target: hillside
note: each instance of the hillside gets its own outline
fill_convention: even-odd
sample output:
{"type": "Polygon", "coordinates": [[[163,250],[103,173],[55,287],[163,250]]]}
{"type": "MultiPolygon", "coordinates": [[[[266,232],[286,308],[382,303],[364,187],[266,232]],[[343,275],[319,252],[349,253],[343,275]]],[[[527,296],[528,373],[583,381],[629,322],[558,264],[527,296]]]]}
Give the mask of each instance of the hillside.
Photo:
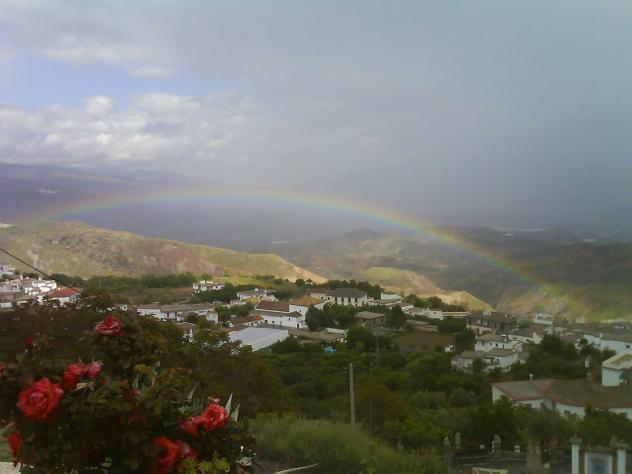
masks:
{"type": "Polygon", "coordinates": [[[283,249],[281,256],[304,268],[317,268],[318,272],[330,278],[362,278],[387,286],[424,293],[424,289],[440,289],[442,293],[463,292],[475,301],[485,301],[497,309],[523,315],[541,310],[573,319],[582,318],[593,320],[632,317],[632,244],[608,242],[601,244],[583,241],[585,236],[574,236],[570,232],[536,231],[508,232],[487,228],[445,228],[463,242],[468,242],[487,255],[493,255],[494,259],[484,258],[443,242],[394,232],[356,231],[340,236],[332,236],[303,245],[289,246],[283,249]],[[501,266],[493,260],[503,261],[501,266]]]}
{"type": "Polygon", "coordinates": [[[75,222],[49,222],[41,224],[0,229],[0,246],[49,273],[61,273],[86,277],[101,275],[122,275],[137,276],[153,273],[159,274],[189,272],[195,274],[228,272],[232,276],[245,275],[271,275],[292,280],[300,278],[323,282],[323,277],[292,264],[277,255],[269,254],[251,254],[227,249],[145,237],[129,233],[100,229],[75,222]]]}

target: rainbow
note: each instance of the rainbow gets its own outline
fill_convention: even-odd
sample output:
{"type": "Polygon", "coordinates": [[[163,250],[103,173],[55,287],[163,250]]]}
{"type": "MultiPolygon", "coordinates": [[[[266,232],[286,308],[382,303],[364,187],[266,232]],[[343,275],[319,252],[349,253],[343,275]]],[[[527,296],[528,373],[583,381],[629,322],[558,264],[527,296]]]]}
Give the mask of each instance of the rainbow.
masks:
{"type": "Polygon", "coordinates": [[[119,208],[129,205],[169,203],[211,199],[231,202],[280,204],[327,211],[366,218],[380,224],[412,232],[416,235],[447,244],[489,264],[507,274],[516,277],[526,285],[538,289],[544,294],[558,296],[554,288],[518,266],[515,262],[502,258],[479,245],[450,232],[446,229],[423,219],[375,204],[334,195],[322,196],[303,192],[299,193],[275,188],[250,187],[246,188],[210,187],[174,187],[161,189],[152,188],[142,189],[134,193],[122,195],[106,195],[77,203],[63,204],[40,213],[36,213],[19,220],[16,224],[30,224],[44,221],[72,219],[83,214],[119,208]]]}

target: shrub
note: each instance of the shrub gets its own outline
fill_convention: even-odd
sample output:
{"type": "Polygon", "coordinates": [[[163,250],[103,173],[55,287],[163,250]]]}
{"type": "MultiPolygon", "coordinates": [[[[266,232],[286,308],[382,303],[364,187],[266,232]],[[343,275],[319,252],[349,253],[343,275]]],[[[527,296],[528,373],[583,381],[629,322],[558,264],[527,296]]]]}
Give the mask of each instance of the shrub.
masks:
{"type": "Polygon", "coordinates": [[[422,455],[401,454],[376,439],[371,437],[359,427],[353,428],[349,424],[319,422],[290,418],[258,417],[252,425],[256,435],[259,454],[262,458],[283,461],[291,465],[310,465],[318,462],[315,472],[334,474],[360,473],[439,474],[448,472],[446,466],[442,464],[434,454],[422,455]]]}
{"type": "Polygon", "coordinates": [[[222,407],[218,400],[204,395],[196,396],[196,382],[187,368],[175,366],[161,368],[161,360],[169,358],[170,342],[162,333],[157,322],[144,318],[110,314],[74,342],[76,359],[67,360],[67,355],[56,357],[53,340],[46,337],[35,339],[27,338],[24,349],[11,360],[5,359],[0,365],[0,426],[8,425],[7,439],[13,451],[14,463],[23,463],[22,472],[82,472],[101,469],[111,473],[143,472],[154,473],[185,472],[222,472],[237,464],[243,455],[242,446],[248,451],[251,440],[243,434],[240,424],[229,416],[230,406],[222,407]]]}

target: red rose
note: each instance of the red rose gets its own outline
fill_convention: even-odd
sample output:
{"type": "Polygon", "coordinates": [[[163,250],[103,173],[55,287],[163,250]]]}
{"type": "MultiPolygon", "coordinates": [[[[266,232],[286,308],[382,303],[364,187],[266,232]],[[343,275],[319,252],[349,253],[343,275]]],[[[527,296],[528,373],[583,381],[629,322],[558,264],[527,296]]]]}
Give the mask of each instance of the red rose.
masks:
{"type": "Polygon", "coordinates": [[[217,400],[214,400],[206,409],[202,415],[194,417],[181,421],[179,425],[180,429],[192,436],[197,437],[199,433],[199,428],[201,427],[210,432],[226,426],[228,419],[228,413],[226,409],[218,404],[217,400]]]}
{"type": "Polygon", "coordinates": [[[20,452],[22,448],[23,440],[22,435],[18,432],[13,432],[7,435],[7,442],[12,452],[14,468],[18,464],[20,452]]]}
{"type": "Polygon", "coordinates": [[[33,348],[34,344],[34,340],[32,337],[28,336],[29,337],[24,338],[23,342],[25,350],[29,350],[29,349],[33,348]]]}
{"type": "Polygon", "coordinates": [[[86,368],[85,364],[70,364],[65,370],[62,379],[61,387],[62,387],[64,391],[70,391],[75,389],[78,382],[79,383],[86,368]]]}
{"type": "Polygon", "coordinates": [[[194,437],[198,437],[198,431],[200,427],[206,427],[208,421],[206,417],[202,415],[200,415],[181,421],[179,425],[180,429],[194,437]]]}
{"type": "Polygon", "coordinates": [[[197,459],[198,452],[187,443],[183,441],[177,440],[173,442],[179,448],[178,457],[180,462],[186,461],[188,459],[197,459]]]}
{"type": "Polygon", "coordinates": [[[153,444],[161,449],[160,455],[156,459],[157,474],[168,474],[172,469],[179,455],[180,451],[179,447],[167,437],[161,436],[153,439],[153,444]]]}
{"type": "Polygon", "coordinates": [[[19,393],[17,406],[29,420],[38,421],[45,421],[51,418],[59,406],[64,392],[57,384],[51,383],[46,377],[35,382],[26,389],[23,390],[19,393]]]}
{"type": "Polygon", "coordinates": [[[214,400],[206,409],[203,416],[208,420],[204,427],[208,431],[213,431],[219,428],[222,428],[226,426],[228,419],[228,413],[226,409],[218,404],[217,400],[214,400]]]}
{"type": "Polygon", "coordinates": [[[97,324],[94,329],[100,334],[107,336],[121,336],[123,333],[123,325],[121,321],[115,316],[109,315],[102,321],[97,324]]]}
{"type": "Polygon", "coordinates": [[[84,375],[85,375],[92,381],[96,380],[96,379],[100,373],[102,368],[102,364],[99,362],[92,362],[84,367],[83,374],[84,375]]]}

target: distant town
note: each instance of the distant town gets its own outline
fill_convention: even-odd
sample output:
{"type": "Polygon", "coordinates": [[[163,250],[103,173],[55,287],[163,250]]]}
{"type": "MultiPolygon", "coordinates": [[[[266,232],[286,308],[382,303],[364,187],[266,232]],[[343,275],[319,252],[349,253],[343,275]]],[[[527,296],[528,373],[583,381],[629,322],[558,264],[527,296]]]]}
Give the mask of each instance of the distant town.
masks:
{"type": "MultiPolygon", "coordinates": [[[[389,292],[365,282],[333,281],[317,285],[309,281],[283,282],[292,289],[290,293],[262,286],[236,285],[225,279],[193,279],[189,277],[188,295],[176,302],[140,304],[116,302],[111,309],[176,324],[186,340],[192,340],[201,328],[225,334],[228,340],[264,352],[287,345],[291,341],[320,348],[324,353],[335,353],[340,344],[370,348],[379,355],[381,343],[385,350],[389,345],[404,353],[433,350],[449,355],[452,373],[489,374],[490,380],[487,390],[492,402],[507,401],[514,405],[558,413],[562,417],[583,417],[587,411],[598,409],[632,418],[632,322],[612,321],[605,323],[572,323],[541,312],[522,317],[495,311],[470,311],[463,307],[445,304],[437,297],[426,298],[389,292]],[[521,366],[527,367],[535,349],[552,341],[566,345],[582,356],[586,375],[581,378],[539,378],[528,372],[519,377],[521,366]],[[515,375],[507,381],[503,375],[511,371],[515,375]]],[[[0,314],[15,308],[48,305],[62,307],[81,305],[84,289],[41,276],[20,274],[12,265],[0,264],[0,314]]],[[[261,283],[280,280],[261,278],[261,283]]]]}

